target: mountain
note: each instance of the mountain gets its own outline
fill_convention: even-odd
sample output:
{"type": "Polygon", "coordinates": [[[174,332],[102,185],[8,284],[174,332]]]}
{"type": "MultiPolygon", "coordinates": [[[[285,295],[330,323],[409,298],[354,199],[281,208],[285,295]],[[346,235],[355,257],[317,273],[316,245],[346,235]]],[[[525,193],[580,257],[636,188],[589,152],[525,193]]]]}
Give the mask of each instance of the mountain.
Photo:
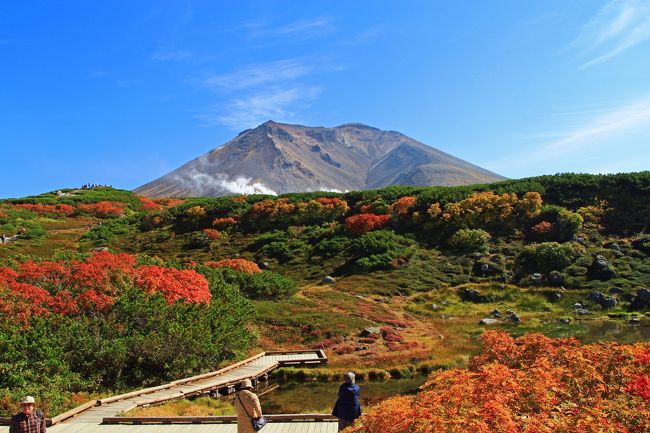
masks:
{"type": "Polygon", "coordinates": [[[261,193],[278,194],[290,192],[328,190],[337,191],[369,189],[392,185],[459,185],[491,182],[505,179],[499,175],[426,145],[395,131],[384,131],[361,124],[347,124],[332,128],[291,125],[268,121],[255,128],[244,131],[230,141],[185,164],[177,169],[136,189],[135,193],[149,197],[198,196],[216,196],[234,193],[261,193]]]}

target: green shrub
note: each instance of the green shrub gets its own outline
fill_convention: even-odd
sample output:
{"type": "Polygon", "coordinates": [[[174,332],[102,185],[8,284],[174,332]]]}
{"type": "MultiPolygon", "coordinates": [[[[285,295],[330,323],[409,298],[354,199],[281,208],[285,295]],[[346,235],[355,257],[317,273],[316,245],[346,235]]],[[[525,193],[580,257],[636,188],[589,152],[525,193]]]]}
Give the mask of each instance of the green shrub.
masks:
{"type": "Polygon", "coordinates": [[[566,210],[562,210],[558,212],[555,224],[555,228],[557,231],[557,239],[562,242],[571,240],[576,233],[582,228],[583,222],[583,218],[580,214],[566,210]]]}
{"type": "Polygon", "coordinates": [[[314,248],[314,253],[323,257],[333,257],[337,255],[341,254],[350,246],[351,242],[350,238],[345,236],[337,236],[335,237],[321,240],[314,248]]]}
{"type": "Polygon", "coordinates": [[[291,279],[270,271],[265,271],[258,273],[246,273],[224,268],[214,270],[221,273],[223,279],[226,283],[235,285],[246,296],[251,299],[278,299],[290,297],[297,292],[298,288],[296,283],[291,279]]]}
{"type": "Polygon", "coordinates": [[[479,229],[462,229],[453,234],[449,240],[449,246],[455,250],[466,253],[473,252],[488,252],[488,245],[491,237],[490,234],[483,230],[479,229]]]}
{"type": "Polygon", "coordinates": [[[526,246],[518,258],[520,263],[526,270],[544,273],[548,273],[555,270],[558,271],[563,269],[575,261],[579,254],[575,247],[570,243],[545,242],[543,243],[526,246]]]}
{"type": "Polygon", "coordinates": [[[396,233],[390,230],[380,230],[367,233],[354,240],[352,243],[353,254],[357,257],[356,263],[363,268],[368,269],[389,267],[394,259],[410,255],[411,249],[414,243],[412,240],[396,233]]]}

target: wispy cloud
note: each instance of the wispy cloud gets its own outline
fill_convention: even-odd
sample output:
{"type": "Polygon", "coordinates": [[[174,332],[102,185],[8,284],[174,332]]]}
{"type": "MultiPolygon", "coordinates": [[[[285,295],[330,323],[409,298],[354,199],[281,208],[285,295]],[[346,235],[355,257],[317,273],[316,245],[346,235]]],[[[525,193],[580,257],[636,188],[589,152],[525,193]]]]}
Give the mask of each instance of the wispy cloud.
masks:
{"type": "Polygon", "coordinates": [[[603,6],[594,18],[584,25],[580,33],[570,46],[580,51],[584,57],[590,57],[581,65],[582,69],[603,63],[640,44],[650,39],[650,3],[646,0],[611,0],[603,6]]]}
{"type": "Polygon", "coordinates": [[[159,61],[182,61],[194,58],[196,55],[195,53],[189,50],[178,49],[173,47],[158,46],[152,55],[152,59],[159,61]]]}
{"type": "Polygon", "coordinates": [[[287,24],[275,25],[263,22],[246,23],[242,26],[247,30],[250,37],[258,38],[263,37],[276,37],[306,39],[321,36],[330,32],[333,30],[333,21],[331,17],[318,17],[311,19],[305,19],[292,22],[287,24]]]}
{"type": "Polygon", "coordinates": [[[290,59],[246,67],[232,73],[220,75],[212,75],[204,80],[204,84],[210,87],[215,87],[233,90],[243,89],[264,84],[295,79],[308,74],[312,69],[312,65],[306,63],[295,59],[290,59]]]}
{"type": "Polygon", "coordinates": [[[212,112],[198,116],[204,126],[224,125],[237,130],[241,130],[253,127],[268,120],[295,121],[299,116],[300,112],[306,108],[320,93],[321,89],[314,87],[290,86],[288,87],[277,87],[267,91],[260,91],[241,98],[235,98],[229,101],[224,109],[220,106],[213,108],[212,112]]]}
{"type": "Polygon", "coordinates": [[[604,155],[625,155],[624,149],[628,148],[628,155],[630,150],[641,143],[636,142],[640,134],[650,133],[650,96],[641,99],[606,109],[597,109],[581,112],[594,114],[582,116],[571,125],[559,130],[546,132],[538,135],[537,143],[522,147],[520,151],[495,161],[491,167],[496,170],[506,172],[514,167],[518,170],[528,168],[539,171],[539,167],[552,166],[558,169],[565,162],[569,161],[575,171],[578,164],[588,159],[603,160],[604,155]],[[630,137],[634,137],[634,142],[629,141],[630,137]]]}

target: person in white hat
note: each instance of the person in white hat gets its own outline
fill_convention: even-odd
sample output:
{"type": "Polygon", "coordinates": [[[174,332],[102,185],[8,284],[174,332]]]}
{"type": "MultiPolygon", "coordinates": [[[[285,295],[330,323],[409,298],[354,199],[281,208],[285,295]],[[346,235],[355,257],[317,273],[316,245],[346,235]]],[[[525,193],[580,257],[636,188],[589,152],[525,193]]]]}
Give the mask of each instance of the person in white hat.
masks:
{"type": "Polygon", "coordinates": [[[253,420],[257,420],[263,417],[261,407],[258,396],[252,392],[253,388],[252,383],[250,379],[245,379],[242,383],[239,391],[235,399],[235,407],[237,414],[237,433],[255,433],[256,431],[253,427],[253,420]]]}
{"type": "Polygon", "coordinates": [[[12,417],[10,426],[9,433],[46,433],[46,423],[42,412],[34,410],[35,404],[35,399],[31,396],[25,396],[21,402],[21,412],[12,417]]]}

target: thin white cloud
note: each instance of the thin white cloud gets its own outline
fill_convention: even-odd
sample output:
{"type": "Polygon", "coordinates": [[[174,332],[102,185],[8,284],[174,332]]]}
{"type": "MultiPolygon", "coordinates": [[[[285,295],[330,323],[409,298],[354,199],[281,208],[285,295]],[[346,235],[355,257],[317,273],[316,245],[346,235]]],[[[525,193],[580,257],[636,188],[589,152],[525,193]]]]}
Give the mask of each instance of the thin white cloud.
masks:
{"type": "Polygon", "coordinates": [[[495,161],[489,166],[495,170],[505,172],[527,168],[539,171],[539,167],[548,166],[560,167],[565,161],[573,161],[572,166],[576,166],[577,161],[583,162],[591,158],[602,160],[605,154],[624,155],[626,141],[631,149],[639,144],[636,140],[639,135],[645,131],[650,132],[650,96],[645,98],[615,107],[611,107],[606,111],[594,110],[594,115],[584,117],[578,122],[562,131],[551,131],[540,135],[539,137],[555,137],[536,144],[521,147],[520,151],[495,161]],[[627,142],[626,138],[634,137],[635,143],[627,142]]]}
{"type": "Polygon", "coordinates": [[[603,63],[638,45],[643,43],[650,39],[650,0],[611,0],[603,6],[594,18],[584,25],[580,33],[569,47],[579,50],[582,55],[590,58],[581,65],[581,69],[603,63]]]}
{"type": "Polygon", "coordinates": [[[274,82],[279,82],[298,78],[307,74],[312,70],[312,66],[304,62],[294,59],[276,61],[265,64],[250,66],[239,70],[229,74],[219,75],[212,75],[204,80],[204,84],[210,87],[215,87],[233,90],[248,88],[274,82]]]}
{"type": "Polygon", "coordinates": [[[318,17],[311,19],[305,19],[292,22],[287,24],[275,26],[260,22],[243,24],[243,27],[247,30],[250,37],[257,38],[267,38],[274,37],[305,39],[321,36],[332,31],[333,26],[331,17],[318,17]]]}
{"type": "Polygon", "coordinates": [[[320,93],[320,89],[315,87],[297,86],[295,87],[277,87],[270,90],[256,92],[244,97],[232,99],[225,108],[219,106],[211,113],[198,116],[205,126],[224,125],[236,130],[242,130],[254,127],[268,120],[293,121],[298,118],[299,113],[307,107],[320,93]]]}
{"type": "Polygon", "coordinates": [[[165,47],[161,46],[157,47],[152,56],[153,59],[159,61],[182,61],[190,59],[196,56],[192,51],[179,49],[171,47],[165,47]]]}

